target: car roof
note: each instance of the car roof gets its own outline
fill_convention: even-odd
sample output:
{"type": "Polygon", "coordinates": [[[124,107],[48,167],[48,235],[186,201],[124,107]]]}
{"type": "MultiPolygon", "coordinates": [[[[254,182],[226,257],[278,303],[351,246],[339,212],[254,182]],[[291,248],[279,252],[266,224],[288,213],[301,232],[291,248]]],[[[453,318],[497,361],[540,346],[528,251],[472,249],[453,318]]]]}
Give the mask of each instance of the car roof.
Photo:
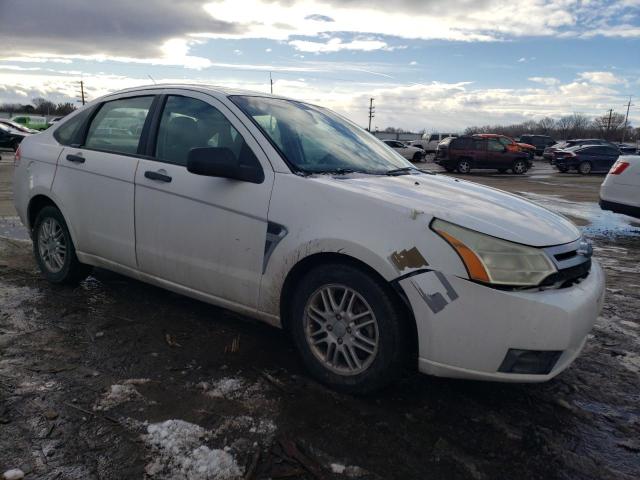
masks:
{"type": "Polygon", "coordinates": [[[100,98],[107,98],[111,96],[129,93],[134,93],[138,91],[143,91],[169,89],[179,89],[197,91],[211,94],[217,97],[226,97],[234,95],[239,95],[256,96],[274,98],[299,101],[291,98],[267,93],[227,87],[198,83],[156,83],[158,84],[145,85],[119,90],[106,95],[100,98]]]}

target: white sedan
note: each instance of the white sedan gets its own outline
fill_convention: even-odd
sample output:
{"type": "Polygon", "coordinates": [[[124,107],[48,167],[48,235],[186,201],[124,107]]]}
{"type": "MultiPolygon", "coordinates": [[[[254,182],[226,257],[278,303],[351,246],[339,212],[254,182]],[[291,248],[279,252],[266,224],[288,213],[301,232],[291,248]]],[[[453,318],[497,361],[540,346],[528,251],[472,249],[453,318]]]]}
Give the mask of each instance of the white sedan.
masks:
{"type": "Polygon", "coordinates": [[[159,85],[121,91],[91,102],[41,134],[25,138],[17,154],[14,184],[16,210],[33,237],[35,259],[44,277],[52,282],[70,284],[83,280],[95,265],[244,314],[288,330],[304,364],[316,378],[336,389],[359,393],[375,390],[395,379],[408,360],[423,373],[460,378],[503,381],[536,382],[550,379],[569,366],[582,349],[603,303],[604,277],[588,243],[568,220],[517,196],[458,179],[422,172],[361,128],[326,109],[280,97],[194,85],[159,85]],[[103,127],[115,123],[131,126],[126,133],[103,127]]]}
{"type": "Polygon", "coordinates": [[[640,155],[625,155],[620,157],[611,168],[602,185],[600,191],[600,205],[602,209],[624,214],[640,218],[640,155]]]}
{"type": "Polygon", "coordinates": [[[426,154],[424,150],[420,148],[409,145],[399,141],[393,140],[383,140],[383,142],[404,157],[405,159],[416,162],[422,161],[426,154]]]}

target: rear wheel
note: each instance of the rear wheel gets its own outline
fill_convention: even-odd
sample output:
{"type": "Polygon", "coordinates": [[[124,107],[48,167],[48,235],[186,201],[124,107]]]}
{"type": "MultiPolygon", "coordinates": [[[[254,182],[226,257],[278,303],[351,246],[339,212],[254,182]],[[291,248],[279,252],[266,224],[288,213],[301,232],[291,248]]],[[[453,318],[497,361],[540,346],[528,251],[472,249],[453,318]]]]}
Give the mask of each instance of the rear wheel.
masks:
{"type": "Polygon", "coordinates": [[[591,163],[587,161],[584,161],[579,164],[578,169],[579,173],[585,175],[589,174],[591,172],[592,168],[592,167],[591,163]]]}
{"type": "Polygon", "coordinates": [[[462,174],[466,174],[470,173],[471,169],[471,164],[469,160],[467,159],[460,159],[457,165],[457,168],[458,172],[462,174]]]}
{"type": "Polygon", "coordinates": [[[90,266],[80,263],[76,256],[75,249],[64,218],[59,210],[52,206],[46,206],[38,214],[34,223],[33,232],[33,248],[36,261],[44,277],[52,283],[65,284],[74,284],[84,279],[92,271],[90,266]]]}
{"type": "Polygon", "coordinates": [[[527,164],[525,160],[523,159],[519,159],[514,161],[512,168],[512,172],[515,174],[522,174],[526,173],[527,169],[527,164]]]}
{"type": "Polygon", "coordinates": [[[402,314],[403,310],[393,295],[384,284],[358,268],[343,264],[327,264],[319,266],[307,273],[299,284],[292,301],[290,328],[295,345],[306,367],[316,379],[335,389],[351,393],[365,393],[379,389],[396,379],[407,356],[406,321],[402,314]]]}

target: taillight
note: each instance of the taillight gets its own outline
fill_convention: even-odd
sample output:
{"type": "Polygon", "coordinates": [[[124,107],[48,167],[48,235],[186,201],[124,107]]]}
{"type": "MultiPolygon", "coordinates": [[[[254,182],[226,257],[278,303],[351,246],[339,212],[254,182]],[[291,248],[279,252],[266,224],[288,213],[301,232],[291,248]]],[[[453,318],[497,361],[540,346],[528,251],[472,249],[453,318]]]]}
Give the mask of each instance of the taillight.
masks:
{"type": "Polygon", "coordinates": [[[19,145],[15,152],[14,161],[14,166],[18,166],[19,163],[21,158],[21,152],[20,147],[19,145]]]}
{"type": "Polygon", "coordinates": [[[628,162],[620,161],[616,161],[612,167],[609,173],[609,174],[614,175],[618,175],[625,171],[626,167],[627,169],[630,164],[628,162]]]}

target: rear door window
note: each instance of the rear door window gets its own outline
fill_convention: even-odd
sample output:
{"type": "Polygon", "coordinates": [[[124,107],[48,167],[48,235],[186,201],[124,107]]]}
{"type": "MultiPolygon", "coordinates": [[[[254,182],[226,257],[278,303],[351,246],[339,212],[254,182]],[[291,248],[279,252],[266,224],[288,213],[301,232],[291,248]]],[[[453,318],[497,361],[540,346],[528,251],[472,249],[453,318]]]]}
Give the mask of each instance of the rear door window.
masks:
{"type": "Polygon", "coordinates": [[[137,152],[140,139],[145,121],[153,100],[154,96],[141,96],[110,101],[103,104],[91,123],[84,146],[90,149],[102,150],[116,153],[133,154],[137,152]]]}

